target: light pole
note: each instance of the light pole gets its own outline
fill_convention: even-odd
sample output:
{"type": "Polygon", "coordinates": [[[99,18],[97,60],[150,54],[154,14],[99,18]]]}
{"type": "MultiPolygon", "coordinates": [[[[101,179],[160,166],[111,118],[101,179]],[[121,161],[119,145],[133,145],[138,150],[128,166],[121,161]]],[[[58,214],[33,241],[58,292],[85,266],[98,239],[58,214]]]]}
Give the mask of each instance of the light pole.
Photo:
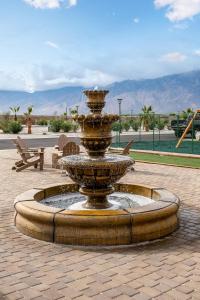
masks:
{"type": "Polygon", "coordinates": [[[66,107],[66,118],[67,120],[68,111],[67,104],[66,107]]]}
{"type": "Polygon", "coordinates": [[[79,105],[76,105],[76,110],[78,115],[78,113],[79,105]]]}
{"type": "Polygon", "coordinates": [[[121,127],[121,106],[123,99],[117,99],[119,107],[119,126],[120,124],[119,133],[119,143],[120,145],[120,141],[121,127]]]}

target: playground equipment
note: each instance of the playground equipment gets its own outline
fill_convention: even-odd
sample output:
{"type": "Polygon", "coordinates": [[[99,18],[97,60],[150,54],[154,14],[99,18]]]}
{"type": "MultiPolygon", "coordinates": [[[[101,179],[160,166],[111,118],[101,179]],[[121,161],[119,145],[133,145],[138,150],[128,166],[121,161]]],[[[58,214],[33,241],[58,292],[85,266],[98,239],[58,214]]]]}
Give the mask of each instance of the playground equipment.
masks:
{"type": "Polygon", "coordinates": [[[176,146],[177,149],[181,144],[186,135],[191,128],[194,120],[195,120],[196,117],[199,112],[200,114],[200,109],[198,109],[194,114],[188,125],[180,138],[176,146]]]}

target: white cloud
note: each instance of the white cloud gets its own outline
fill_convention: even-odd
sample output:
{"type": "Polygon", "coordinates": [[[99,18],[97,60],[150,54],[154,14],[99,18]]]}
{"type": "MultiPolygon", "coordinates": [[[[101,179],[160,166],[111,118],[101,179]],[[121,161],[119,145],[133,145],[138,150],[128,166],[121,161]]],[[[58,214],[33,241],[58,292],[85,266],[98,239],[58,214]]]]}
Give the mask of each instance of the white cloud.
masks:
{"type": "Polygon", "coordinates": [[[72,6],[76,6],[77,4],[77,0],[69,0],[69,6],[71,7],[72,6]]]}
{"type": "Polygon", "coordinates": [[[68,3],[68,7],[71,7],[77,5],[77,0],[25,0],[23,1],[35,8],[44,9],[53,9],[61,7],[62,4],[68,3]]]}
{"type": "Polygon", "coordinates": [[[170,52],[172,53],[168,53],[162,56],[161,59],[162,61],[172,63],[182,62],[186,60],[187,57],[185,57],[187,56],[179,52],[170,52]]]}
{"type": "Polygon", "coordinates": [[[136,17],[133,19],[134,24],[135,23],[139,23],[140,21],[140,19],[136,17]]]}
{"type": "Polygon", "coordinates": [[[120,78],[107,72],[106,70],[93,69],[85,68],[82,66],[72,67],[74,68],[63,66],[56,66],[58,67],[47,65],[35,65],[31,66],[24,66],[20,73],[19,70],[15,71],[16,70],[5,71],[0,69],[0,89],[5,90],[19,90],[26,91],[31,93],[38,90],[43,90],[57,88],[65,86],[85,86],[83,87],[97,86],[95,85],[102,86],[107,85],[119,80],[120,78]]]}
{"type": "Polygon", "coordinates": [[[194,53],[196,56],[200,56],[200,49],[198,49],[194,51],[194,53]]]}
{"type": "Polygon", "coordinates": [[[52,48],[59,49],[59,48],[58,44],[55,43],[50,41],[46,41],[45,44],[50,47],[52,48]]]}
{"type": "Polygon", "coordinates": [[[200,0],[154,0],[154,5],[155,3],[156,8],[162,8],[167,7],[167,11],[166,16],[170,21],[175,22],[190,18],[200,13],[200,0]]]}
{"type": "Polygon", "coordinates": [[[100,85],[100,86],[109,84],[114,82],[117,78],[110,75],[99,70],[96,70],[86,69],[76,73],[75,75],[65,73],[60,76],[59,75],[49,79],[44,80],[44,83],[47,89],[48,88],[59,87],[67,85],[71,86],[75,86],[79,85],[87,87],[90,86],[100,85]]]}
{"type": "Polygon", "coordinates": [[[52,9],[59,8],[60,6],[60,0],[24,0],[26,3],[34,7],[34,8],[47,9],[52,9]]]}

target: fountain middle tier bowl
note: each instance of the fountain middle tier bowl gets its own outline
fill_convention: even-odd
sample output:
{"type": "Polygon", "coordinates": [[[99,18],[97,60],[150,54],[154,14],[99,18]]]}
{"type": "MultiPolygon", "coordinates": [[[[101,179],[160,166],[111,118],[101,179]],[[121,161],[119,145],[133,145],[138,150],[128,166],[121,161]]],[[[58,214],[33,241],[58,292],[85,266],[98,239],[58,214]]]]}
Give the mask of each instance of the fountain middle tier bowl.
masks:
{"type": "Polygon", "coordinates": [[[78,155],[72,155],[64,157],[60,160],[60,164],[66,169],[71,179],[75,182],[81,185],[87,186],[89,188],[99,188],[106,187],[113,184],[118,181],[121,177],[125,175],[127,168],[133,164],[134,160],[129,157],[120,155],[107,155],[103,157],[92,158],[88,156],[78,155]]]}

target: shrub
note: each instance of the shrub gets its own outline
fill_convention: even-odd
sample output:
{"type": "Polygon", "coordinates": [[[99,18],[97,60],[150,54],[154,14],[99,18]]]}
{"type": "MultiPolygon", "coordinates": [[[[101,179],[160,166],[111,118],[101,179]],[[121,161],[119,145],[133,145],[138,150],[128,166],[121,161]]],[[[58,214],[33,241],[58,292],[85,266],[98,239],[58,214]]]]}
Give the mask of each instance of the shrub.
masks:
{"type": "Polygon", "coordinates": [[[5,133],[11,133],[15,134],[19,133],[22,129],[23,128],[20,122],[16,121],[2,120],[0,123],[0,129],[5,133]]]}
{"type": "Polygon", "coordinates": [[[50,130],[53,132],[60,132],[60,131],[62,128],[63,121],[61,120],[51,120],[50,123],[50,130]]]}
{"type": "Polygon", "coordinates": [[[63,121],[65,122],[62,122],[61,128],[64,132],[68,132],[72,130],[73,126],[71,122],[67,121],[63,121]]]}
{"type": "Polygon", "coordinates": [[[150,120],[149,124],[149,128],[150,130],[154,130],[156,128],[156,124],[155,120],[150,120]]]}
{"type": "Polygon", "coordinates": [[[133,130],[137,132],[140,126],[140,125],[139,121],[135,120],[134,119],[131,123],[131,126],[133,130]]]}
{"type": "Polygon", "coordinates": [[[20,122],[16,121],[10,121],[8,125],[9,134],[10,133],[16,134],[18,133],[22,130],[22,126],[20,122]]]}
{"type": "Polygon", "coordinates": [[[118,122],[116,122],[112,124],[112,130],[116,132],[119,132],[121,127],[122,130],[122,125],[118,122]]]}
{"type": "Polygon", "coordinates": [[[4,121],[3,119],[0,123],[0,128],[3,132],[4,133],[9,133],[9,120],[4,119],[4,121]]]}
{"type": "Polygon", "coordinates": [[[158,120],[157,123],[157,128],[160,130],[164,129],[164,128],[166,124],[164,120],[158,120]]]}
{"type": "Polygon", "coordinates": [[[44,119],[39,120],[37,121],[37,125],[43,126],[47,126],[48,125],[48,121],[44,119]]]}
{"type": "Polygon", "coordinates": [[[129,131],[130,127],[130,123],[128,122],[124,122],[122,125],[124,130],[127,132],[129,131]]]}

